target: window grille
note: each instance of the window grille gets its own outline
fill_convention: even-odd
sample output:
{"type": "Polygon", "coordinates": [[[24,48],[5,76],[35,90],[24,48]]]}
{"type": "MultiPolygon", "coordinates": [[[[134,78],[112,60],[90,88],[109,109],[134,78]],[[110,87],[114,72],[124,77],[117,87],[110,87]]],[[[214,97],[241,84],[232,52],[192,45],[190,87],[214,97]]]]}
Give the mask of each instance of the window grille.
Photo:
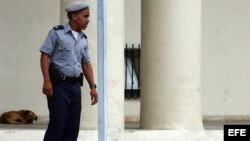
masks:
{"type": "Polygon", "coordinates": [[[133,43],[130,47],[127,43],[126,45],[125,50],[125,98],[128,99],[135,98],[139,98],[140,96],[140,44],[137,45],[139,46],[135,46],[133,43]]]}

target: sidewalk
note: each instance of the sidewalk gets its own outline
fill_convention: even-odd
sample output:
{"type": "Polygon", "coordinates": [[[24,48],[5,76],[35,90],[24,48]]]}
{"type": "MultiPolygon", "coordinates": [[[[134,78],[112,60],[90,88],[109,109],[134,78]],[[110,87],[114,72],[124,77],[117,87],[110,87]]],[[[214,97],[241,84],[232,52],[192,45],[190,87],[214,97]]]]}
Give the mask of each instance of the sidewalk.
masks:
{"type": "MultiPolygon", "coordinates": [[[[108,141],[223,141],[223,124],[250,124],[250,122],[216,122],[204,122],[204,130],[199,131],[177,130],[147,130],[139,129],[139,122],[129,123],[125,123],[125,130],[108,130],[107,134],[108,141]]],[[[40,122],[38,122],[33,124],[19,125],[0,124],[0,141],[42,141],[43,137],[47,124],[40,122]]],[[[98,130],[85,130],[81,129],[79,135],[78,141],[98,141],[98,130]]]]}
{"type": "MultiPolygon", "coordinates": [[[[38,129],[45,130],[47,126],[47,123],[41,122],[39,121],[33,124],[17,124],[13,125],[9,124],[0,124],[0,130],[6,130],[6,129],[10,130],[15,129],[13,130],[20,129],[32,129],[36,130],[38,129]]],[[[230,122],[212,121],[205,121],[204,123],[203,121],[204,129],[207,130],[223,130],[224,123],[225,124],[249,124],[250,126],[250,121],[238,122],[230,122]]],[[[128,130],[132,130],[136,129],[137,130],[142,130],[139,127],[139,122],[129,122],[125,123],[125,129],[128,130]]]]}

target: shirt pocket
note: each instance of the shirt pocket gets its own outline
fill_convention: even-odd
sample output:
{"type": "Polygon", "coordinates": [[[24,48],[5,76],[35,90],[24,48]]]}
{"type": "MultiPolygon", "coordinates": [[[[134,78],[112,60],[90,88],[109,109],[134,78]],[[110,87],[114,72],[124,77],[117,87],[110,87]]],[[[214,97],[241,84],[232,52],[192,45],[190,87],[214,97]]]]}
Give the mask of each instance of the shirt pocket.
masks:
{"type": "Polygon", "coordinates": [[[62,60],[68,59],[72,57],[72,51],[71,53],[72,48],[71,50],[71,44],[68,42],[63,41],[59,41],[59,43],[57,49],[57,54],[59,58],[64,59],[62,60]]]}

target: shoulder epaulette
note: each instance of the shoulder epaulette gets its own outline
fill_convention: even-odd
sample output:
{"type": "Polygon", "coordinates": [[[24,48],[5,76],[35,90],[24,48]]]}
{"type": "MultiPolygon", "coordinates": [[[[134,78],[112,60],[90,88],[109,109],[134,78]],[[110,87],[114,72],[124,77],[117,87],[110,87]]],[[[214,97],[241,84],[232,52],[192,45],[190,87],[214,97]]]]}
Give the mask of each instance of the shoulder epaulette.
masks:
{"type": "Polygon", "coordinates": [[[55,30],[65,29],[64,28],[64,26],[63,25],[59,25],[52,28],[55,30]]]}
{"type": "Polygon", "coordinates": [[[87,36],[84,34],[83,36],[87,39],[87,36]]]}

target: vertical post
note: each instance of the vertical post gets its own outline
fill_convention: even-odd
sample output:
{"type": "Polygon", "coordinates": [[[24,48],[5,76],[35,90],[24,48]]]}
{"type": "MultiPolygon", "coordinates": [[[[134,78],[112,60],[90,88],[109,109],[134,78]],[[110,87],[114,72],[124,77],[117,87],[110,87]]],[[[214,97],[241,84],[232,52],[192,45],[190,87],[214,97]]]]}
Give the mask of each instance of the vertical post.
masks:
{"type": "Polygon", "coordinates": [[[98,48],[97,52],[98,56],[98,79],[99,95],[98,114],[98,141],[106,141],[107,139],[107,111],[106,92],[106,68],[106,56],[107,52],[106,47],[106,9],[105,11],[106,5],[106,0],[98,0],[97,3],[97,44],[98,48]]]}
{"type": "Polygon", "coordinates": [[[125,92],[124,90],[125,94],[125,98],[127,98],[127,80],[128,82],[127,78],[128,68],[127,69],[128,65],[128,46],[126,43],[125,54],[125,92]]]}
{"type": "Polygon", "coordinates": [[[131,91],[133,96],[133,92],[134,78],[133,80],[134,76],[134,44],[132,44],[132,49],[130,50],[131,64],[132,65],[131,68],[132,72],[130,73],[132,73],[131,75],[131,79],[132,83],[131,81],[132,85],[131,83],[131,91]]]}
{"type": "Polygon", "coordinates": [[[138,97],[140,97],[140,80],[141,82],[140,77],[140,72],[141,74],[140,69],[140,60],[141,54],[140,56],[141,52],[141,48],[139,43],[138,45],[138,89],[137,87],[138,91],[138,97]]]}

